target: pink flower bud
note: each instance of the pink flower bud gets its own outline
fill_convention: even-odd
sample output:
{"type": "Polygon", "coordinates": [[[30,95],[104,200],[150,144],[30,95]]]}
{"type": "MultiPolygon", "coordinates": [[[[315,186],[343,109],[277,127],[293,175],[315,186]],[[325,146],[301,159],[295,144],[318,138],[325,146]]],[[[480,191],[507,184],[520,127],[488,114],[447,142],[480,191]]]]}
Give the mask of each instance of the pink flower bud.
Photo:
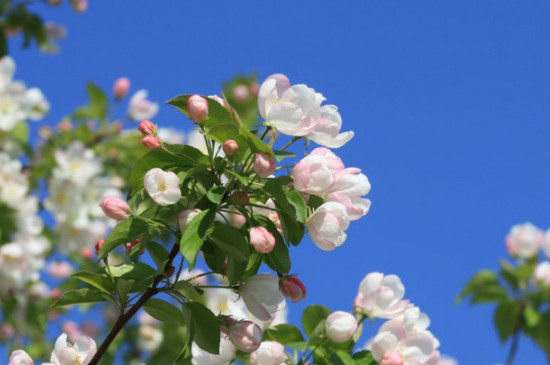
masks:
{"type": "Polygon", "coordinates": [[[194,217],[198,215],[201,211],[200,209],[192,208],[185,210],[178,215],[178,224],[181,232],[183,233],[183,232],[189,224],[194,217]]]}
{"type": "MultiPolygon", "coordinates": [[[[130,255],[134,248],[141,243],[141,238],[138,238],[130,242],[125,243],[124,248],[125,251],[127,255],[130,255]]],[[[141,253],[143,253],[144,249],[143,247],[141,253]]]]}
{"type": "Polygon", "coordinates": [[[240,350],[244,352],[251,352],[256,350],[261,345],[263,334],[260,326],[252,321],[244,320],[233,323],[229,326],[228,333],[229,340],[240,350]]]}
{"type": "Polygon", "coordinates": [[[130,81],[129,79],[125,77],[121,77],[114,82],[113,87],[113,93],[116,99],[121,99],[126,96],[129,90],[130,86],[130,81]]]}
{"type": "Polygon", "coordinates": [[[80,254],[82,257],[83,258],[87,260],[91,260],[93,257],[93,252],[91,248],[87,247],[81,249],[80,254]]]}
{"type": "Polygon", "coordinates": [[[104,239],[100,239],[95,245],[95,249],[97,254],[99,255],[100,250],[104,243],[105,242],[104,239]]]}
{"type": "Polygon", "coordinates": [[[4,341],[13,337],[15,333],[15,331],[12,325],[6,323],[0,325],[0,340],[4,341]]]}
{"type": "Polygon", "coordinates": [[[265,178],[271,175],[275,172],[276,168],[276,163],[270,155],[266,153],[257,153],[254,158],[254,170],[261,178],[265,178]]]}
{"type": "Polygon", "coordinates": [[[275,246],[276,242],[274,237],[266,228],[262,227],[254,227],[250,229],[250,243],[258,253],[268,253],[272,251],[275,246]]]}
{"type": "Polygon", "coordinates": [[[152,150],[157,149],[162,145],[162,141],[157,137],[153,135],[146,135],[141,139],[140,143],[147,148],[152,150]]]}
{"type": "Polygon", "coordinates": [[[198,95],[192,95],[187,102],[187,106],[190,117],[194,122],[198,124],[202,123],[206,118],[207,120],[209,110],[208,101],[204,98],[198,95]]]}
{"type": "Polygon", "coordinates": [[[252,95],[258,95],[259,89],[260,87],[258,83],[256,82],[249,86],[249,90],[252,95]]]}
{"type": "Polygon", "coordinates": [[[86,11],[88,6],[88,1],[86,0],[72,0],[70,1],[72,9],[75,11],[79,13],[82,13],[86,11]]]}
{"type": "Polygon", "coordinates": [[[357,329],[358,325],[355,317],[351,313],[341,311],[337,311],[332,313],[327,317],[326,322],[326,333],[328,338],[332,341],[336,343],[344,342],[352,338],[357,329]]]}
{"type": "Polygon", "coordinates": [[[60,289],[58,288],[53,288],[50,294],[51,298],[55,300],[59,299],[62,295],[62,293],[60,289]]]}
{"type": "Polygon", "coordinates": [[[242,103],[248,99],[250,95],[250,92],[247,86],[243,84],[241,84],[234,87],[233,92],[233,96],[235,100],[239,103],[242,103]]]}
{"type": "Polygon", "coordinates": [[[148,120],[142,120],[139,125],[138,129],[144,136],[149,135],[156,135],[158,130],[157,126],[155,124],[148,120]]]}
{"type": "MultiPolygon", "coordinates": [[[[277,342],[273,341],[264,341],[257,350],[250,354],[250,361],[251,365],[281,364],[285,363],[288,358],[283,345],[277,342]]],[[[312,364],[306,361],[305,365],[312,364]]]]}
{"type": "Polygon", "coordinates": [[[232,139],[227,139],[223,144],[223,149],[226,155],[230,156],[234,154],[234,153],[238,151],[239,147],[236,141],[232,139]]]}
{"type": "Polygon", "coordinates": [[[130,208],[126,202],[122,199],[115,197],[111,197],[107,196],[101,201],[100,206],[106,215],[110,218],[118,220],[123,220],[129,217],[131,213],[130,208]]]}
{"type": "Polygon", "coordinates": [[[284,296],[288,298],[294,303],[298,302],[306,297],[306,290],[305,286],[299,279],[294,276],[284,276],[279,279],[279,287],[281,292],[284,296]]]}
{"type": "Polygon", "coordinates": [[[50,5],[55,6],[59,6],[62,2],[62,0],[47,0],[46,2],[50,5]]]}

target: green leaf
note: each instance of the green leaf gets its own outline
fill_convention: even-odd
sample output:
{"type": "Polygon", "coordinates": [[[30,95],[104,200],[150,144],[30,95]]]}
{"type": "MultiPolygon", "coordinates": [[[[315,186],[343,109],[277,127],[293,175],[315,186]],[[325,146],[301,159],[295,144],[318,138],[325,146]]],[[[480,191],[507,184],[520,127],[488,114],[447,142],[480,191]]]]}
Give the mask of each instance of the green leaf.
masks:
{"type": "Polygon", "coordinates": [[[101,120],[105,119],[107,115],[108,109],[108,99],[105,93],[96,85],[92,82],[87,82],[87,91],[90,101],[90,109],[96,119],[101,120]]]}
{"type": "Polygon", "coordinates": [[[150,266],[141,262],[136,263],[138,264],[122,264],[115,266],[109,266],[108,270],[113,277],[117,278],[132,279],[145,280],[152,277],[156,275],[156,270],[150,266]]]}
{"type": "Polygon", "coordinates": [[[178,325],[182,326],[186,326],[186,321],[183,312],[172,304],[160,299],[152,298],[147,301],[144,305],[144,309],[148,314],[157,319],[161,321],[178,325]]]}
{"type": "Polygon", "coordinates": [[[187,281],[183,280],[175,283],[174,288],[174,290],[176,290],[180,292],[188,299],[194,301],[199,301],[205,299],[200,295],[204,292],[187,281]]]}
{"type": "Polygon", "coordinates": [[[83,288],[67,292],[60,298],[56,302],[52,304],[51,309],[64,306],[71,305],[89,303],[101,302],[105,302],[109,301],[108,296],[103,292],[97,289],[83,288]]]}
{"type": "Polygon", "coordinates": [[[295,190],[291,190],[285,193],[289,203],[290,203],[294,209],[294,210],[297,221],[301,222],[305,222],[307,217],[307,206],[303,198],[302,194],[295,190]]]}
{"type": "Polygon", "coordinates": [[[264,333],[264,341],[268,339],[271,340],[276,341],[284,345],[297,342],[304,341],[303,335],[298,328],[290,324],[280,324],[273,327],[268,328],[264,333]]]}
{"type": "Polygon", "coordinates": [[[332,312],[328,307],[320,305],[311,305],[306,308],[303,312],[302,317],[302,325],[305,333],[310,337],[320,322],[325,320],[332,312]]]}
{"type": "Polygon", "coordinates": [[[375,365],[377,364],[373,357],[371,352],[367,350],[363,350],[353,354],[353,358],[355,362],[355,365],[375,365]]]}
{"type": "Polygon", "coordinates": [[[500,284],[495,274],[489,270],[482,270],[472,277],[459,294],[456,300],[458,303],[470,295],[470,304],[490,302],[500,302],[508,299],[508,295],[505,289],[500,284]]]}
{"type": "Polygon", "coordinates": [[[189,266],[189,270],[192,270],[196,262],[197,257],[209,228],[211,228],[215,218],[216,212],[216,208],[212,208],[203,211],[196,215],[191,221],[183,232],[180,242],[180,251],[184,257],[188,260],[189,266]]]}
{"type": "Polygon", "coordinates": [[[157,266],[159,266],[167,260],[169,254],[165,247],[158,243],[153,241],[151,241],[147,243],[146,248],[149,253],[157,266]]]}
{"type": "Polygon", "coordinates": [[[243,235],[240,230],[234,227],[224,225],[219,222],[214,222],[214,228],[208,236],[208,240],[215,244],[215,245],[229,256],[238,261],[247,263],[250,253],[250,246],[247,240],[243,235]]]}
{"type": "Polygon", "coordinates": [[[126,301],[128,294],[131,292],[135,282],[134,280],[127,280],[122,278],[118,278],[116,281],[117,292],[121,300],[126,301]]]}
{"type": "Polygon", "coordinates": [[[304,226],[298,222],[298,217],[294,208],[289,202],[287,196],[283,190],[283,186],[287,184],[284,177],[282,178],[268,179],[264,186],[264,190],[273,197],[274,203],[279,210],[278,214],[283,230],[285,237],[291,242],[296,245],[301,241],[304,233],[304,226]]]}
{"type": "Polygon", "coordinates": [[[230,285],[233,285],[239,283],[243,277],[246,271],[248,262],[238,261],[230,256],[227,261],[226,272],[227,277],[230,285]]]}
{"type": "Polygon", "coordinates": [[[548,330],[550,327],[550,311],[546,311],[542,316],[538,324],[533,331],[533,339],[537,345],[539,345],[544,351],[546,355],[548,361],[550,364],[550,331],[548,330]]]}
{"type": "Polygon", "coordinates": [[[13,138],[22,145],[24,145],[28,142],[29,134],[29,128],[27,123],[23,121],[19,121],[14,127],[11,131],[10,133],[13,138]]]}
{"type": "Polygon", "coordinates": [[[291,157],[296,157],[296,154],[292,152],[288,151],[273,150],[275,151],[273,151],[275,159],[278,161],[280,161],[286,158],[291,157]]]}
{"type": "Polygon", "coordinates": [[[184,313],[187,319],[192,321],[194,330],[194,337],[193,339],[200,348],[212,354],[219,354],[220,332],[218,318],[208,308],[201,304],[196,302],[188,302],[183,305],[184,313]]]}
{"type": "Polygon", "coordinates": [[[340,350],[339,350],[332,354],[331,359],[332,364],[337,365],[355,365],[355,362],[351,355],[344,351],[340,350]]]}
{"type": "Polygon", "coordinates": [[[274,158],[274,153],[270,147],[253,133],[249,131],[246,127],[242,126],[239,130],[240,135],[247,141],[253,153],[259,153],[263,152],[267,153],[274,158]]]}
{"type": "Polygon", "coordinates": [[[112,293],[115,289],[114,284],[108,276],[104,274],[99,274],[91,272],[85,271],[80,271],[71,275],[71,277],[78,279],[86,283],[91,285],[96,288],[107,293],[112,293]]]}
{"type": "Polygon", "coordinates": [[[206,194],[208,199],[212,202],[218,205],[222,202],[223,199],[226,192],[226,191],[225,187],[221,186],[214,186],[206,194]]]}
{"type": "Polygon", "coordinates": [[[261,222],[261,225],[267,229],[274,237],[276,241],[276,245],[274,247],[272,251],[264,256],[264,260],[267,265],[275,271],[281,273],[289,273],[291,266],[289,251],[276,227],[272,221],[265,216],[254,215],[254,220],[261,222]]]}
{"type": "Polygon", "coordinates": [[[0,32],[0,57],[3,57],[8,54],[8,44],[7,39],[5,33],[3,29],[1,29],[0,32]]]}
{"type": "Polygon", "coordinates": [[[148,227],[145,222],[137,218],[129,218],[117,223],[109,235],[105,240],[103,245],[100,250],[98,259],[102,259],[111,251],[115,248],[128,242],[130,242],[144,235],[147,231],[148,227]]]}
{"type": "Polygon", "coordinates": [[[512,335],[516,329],[521,318],[522,312],[522,307],[520,303],[513,301],[504,301],[499,304],[496,309],[494,315],[494,323],[497,329],[501,342],[504,343],[508,337],[512,335]]]}
{"type": "Polygon", "coordinates": [[[540,321],[542,317],[540,313],[534,308],[531,306],[526,306],[523,313],[523,317],[524,317],[527,328],[532,328],[536,326],[540,321]]]}

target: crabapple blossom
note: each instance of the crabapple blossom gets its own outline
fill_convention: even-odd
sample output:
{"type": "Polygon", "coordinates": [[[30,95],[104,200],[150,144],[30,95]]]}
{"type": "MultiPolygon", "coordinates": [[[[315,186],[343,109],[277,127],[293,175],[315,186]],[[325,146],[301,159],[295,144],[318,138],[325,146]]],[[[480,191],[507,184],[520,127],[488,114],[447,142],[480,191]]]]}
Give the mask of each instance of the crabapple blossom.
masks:
{"type": "Polygon", "coordinates": [[[171,205],[177,203],[181,196],[181,191],[179,187],[179,178],[173,171],[164,171],[159,168],[153,168],[146,173],[144,179],[144,187],[147,192],[155,202],[162,206],[171,205]]]}
{"type": "Polygon", "coordinates": [[[78,339],[73,346],[67,342],[67,334],[63,333],[56,340],[54,349],[51,355],[50,363],[45,363],[42,365],[75,365],[73,364],[87,365],[91,361],[97,350],[94,340],[87,336],[83,336],[78,339]]]}
{"type": "Polygon", "coordinates": [[[526,259],[537,255],[538,251],[542,244],[543,240],[543,232],[531,223],[528,222],[523,224],[514,225],[510,231],[506,238],[506,246],[510,255],[513,257],[526,259]]]}
{"type": "Polygon", "coordinates": [[[222,146],[224,151],[227,156],[230,156],[237,152],[239,148],[239,146],[236,141],[232,139],[229,139],[225,141],[222,146]]]}
{"type": "Polygon", "coordinates": [[[328,165],[324,156],[318,155],[312,153],[304,158],[293,167],[292,174],[294,181],[293,185],[296,190],[310,194],[319,195],[323,194],[333,182],[333,172],[328,165]]]}
{"type": "Polygon", "coordinates": [[[138,129],[144,136],[149,135],[156,135],[158,130],[158,128],[155,124],[148,120],[142,120],[139,125],[138,129]]]}
{"type": "Polygon", "coordinates": [[[233,96],[236,101],[240,103],[244,102],[250,96],[250,92],[248,87],[245,85],[241,84],[236,86],[233,89],[233,96]]]}
{"type": "Polygon", "coordinates": [[[250,243],[254,248],[257,252],[266,254],[272,251],[275,246],[276,242],[274,237],[266,228],[262,227],[252,227],[249,232],[250,243]]]}
{"type": "Polygon", "coordinates": [[[178,215],[178,224],[181,232],[183,232],[189,224],[194,217],[198,215],[201,211],[200,209],[195,208],[191,208],[185,210],[178,215]]]}
{"type": "Polygon", "coordinates": [[[279,289],[278,280],[276,276],[269,274],[258,274],[248,278],[241,286],[239,292],[250,313],[262,321],[270,321],[275,313],[285,307],[286,304],[284,298],[279,289]]]}
{"type": "Polygon", "coordinates": [[[278,342],[272,341],[265,341],[261,343],[258,349],[250,354],[250,361],[252,365],[279,365],[284,363],[287,358],[287,354],[285,352],[284,346],[278,342]]]}
{"type": "Polygon", "coordinates": [[[550,259],[550,229],[548,229],[544,234],[544,236],[542,244],[542,249],[547,258],[550,259]]]}
{"type": "Polygon", "coordinates": [[[192,95],[187,101],[187,106],[190,118],[196,123],[199,124],[208,118],[209,108],[207,100],[199,95],[192,95]]]}
{"type": "Polygon", "coordinates": [[[403,300],[405,289],[399,277],[395,275],[387,275],[377,272],[367,274],[360,284],[358,294],[355,300],[355,305],[357,310],[371,318],[394,318],[404,313],[408,306],[409,300],[403,300]]]}
{"type": "Polygon", "coordinates": [[[197,344],[193,342],[191,349],[192,359],[191,361],[193,365],[226,365],[230,364],[232,360],[235,355],[236,349],[232,342],[228,338],[222,334],[220,339],[219,354],[215,355],[201,349],[197,344]]]}
{"type": "Polygon", "coordinates": [[[34,362],[28,353],[27,353],[23,350],[14,350],[10,356],[8,365],[34,365],[34,362]]]}
{"type": "Polygon", "coordinates": [[[138,334],[139,332],[138,343],[139,348],[151,353],[157,350],[160,346],[164,338],[163,333],[160,329],[151,325],[143,324],[139,327],[138,334]]]}
{"type": "Polygon", "coordinates": [[[419,365],[427,364],[431,357],[434,351],[434,345],[432,339],[427,335],[421,333],[415,334],[409,334],[405,329],[402,322],[397,319],[393,319],[384,323],[380,328],[371,345],[373,358],[381,365],[419,365]]]}
{"type": "Polygon", "coordinates": [[[284,296],[288,298],[294,303],[298,302],[306,297],[306,288],[304,284],[297,277],[289,275],[283,275],[279,280],[279,288],[281,292],[284,296]]]}
{"type": "Polygon", "coordinates": [[[120,77],[114,82],[113,87],[113,94],[116,99],[121,99],[126,96],[130,88],[130,81],[128,78],[124,77],[120,77]]]}
{"type": "Polygon", "coordinates": [[[105,214],[110,218],[118,220],[122,220],[126,219],[130,216],[131,212],[130,208],[126,201],[117,197],[106,196],[108,197],[103,198],[100,204],[100,206],[105,214]]]}
{"type": "Polygon", "coordinates": [[[276,163],[273,159],[269,154],[262,152],[264,153],[257,153],[254,158],[254,169],[257,174],[262,178],[267,178],[275,172],[276,168],[276,163]]]}
{"type": "Polygon", "coordinates": [[[230,341],[240,350],[244,352],[251,352],[256,350],[262,342],[262,337],[263,335],[261,327],[257,324],[251,321],[245,320],[237,321],[228,325],[227,332],[230,341]]]}
{"type": "Polygon", "coordinates": [[[330,314],[326,319],[326,333],[328,338],[332,341],[336,343],[344,342],[352,338],[357,329],[358,325],[355,316],[347,312],[337,311],[330,314]]]}
{"type": "Polygon", "coordinates": [[[150,119],[154,117],[157,113],[159,108],[157,103],[152,102],[147,99],[148,93],[147,91],[142,89],[136,92],[131,98],[129,102],[128,113],[129,118],[136,121],[140,121],[146,119],[150,119]]]}
{"type": "Polygon", "coordinates": [[[534,271],[533,276],[534,282],[543,287],[549,287],[550,285],[550,261],[544,261],[537,264],[534,271]]]}
{"type": "Polygon", "coordinates": [[[144,135],[140,141],[141,145],[142,145],[147,148],[152,150],[160,148],[162,144],[162,142],[158,137],[151,135],[146,135],[145,137],[144,135]]]}
{"type": "Polygon", "coordinates": [[[50,275],[55,278],[66,278],[70,276],[73,272],[74,270],[72,266],[69,262],[65,261],[53,261],[48,265],[47,270],[50,275]]]}
{"type": "Polygon", "coordinates": [[[348,142],[353,136],[354,132],[339,133],[342,121],[335,105],[320,105],[326,99],[313,89],[301,84],[291,86],[287,76],[280,74],[270,75],[262,84],[258,94],[258,108],[261,115],[269,124],[284,134],[296,136],[306,136],[317,143],[329,147],[338,148],[348,142]]]}
{"type": "Polygon", "coordinates": [[[326,202],[313,212],[306,222],[309,234],[315,245],[321,249],[326,251],[330,251],[343,244],[347,237],[346,233],[344,231],[349,227],[350,220],[345,206],[337,202],[326,202]]]}

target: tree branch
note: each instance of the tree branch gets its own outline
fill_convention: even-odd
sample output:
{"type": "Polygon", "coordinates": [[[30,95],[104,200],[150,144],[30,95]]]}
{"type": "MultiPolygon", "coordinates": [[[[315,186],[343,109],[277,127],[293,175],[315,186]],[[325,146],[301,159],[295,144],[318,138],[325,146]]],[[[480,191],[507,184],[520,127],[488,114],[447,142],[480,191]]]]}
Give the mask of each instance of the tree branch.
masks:
{"type": "MultiPolygon", "coordinates": [[[[134,305],[125,313],[121,314],[92,359],[88,365],[97,365],[102,357],[106,352],[108,348],[118,334],[124,327],[127,323],[148,300],[159,292],[158,285],[164,276],[164,274],[159,274],[154,279],[151,287],[148,288],[134,305]]],[[[166,267],[169,267],[179,251],[179,245],[175,243],[168,257],[168,261],[166,267]]]]}

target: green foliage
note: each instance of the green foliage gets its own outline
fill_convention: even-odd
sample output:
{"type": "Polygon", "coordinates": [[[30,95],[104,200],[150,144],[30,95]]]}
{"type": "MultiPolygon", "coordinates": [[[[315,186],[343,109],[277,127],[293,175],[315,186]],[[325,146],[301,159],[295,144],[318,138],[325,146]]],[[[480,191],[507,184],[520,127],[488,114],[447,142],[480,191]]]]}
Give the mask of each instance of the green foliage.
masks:
{"type": "Polygon", "coordinates": [[[89,105],[80,107],[74,112],[73,117],[75,119],[92,119],[102,121],[107,117],[108,107],[108,99],[105,93],[98,86],[91,82],[88,82],[87,87],[87,92],[89,99],[89,105]]]}
{"type": "Polygon", "coordinates": [[[106,302],[112,299],[112,297],[108,296],[102,290],[86,288],[82,288],[65,293],[62,297],[52,304],[51,309],[64,306],[79,304],[93,303],[102,302],[106,302]]]}
{"type": "Polygon", "coordinates": [[[522,307],[520,303],[513,301],[502,301],[497,307],[495,311],[494,318],[494,323],[497,329],[501,342],[505,342],[515,331],[519,329],[522,313],[522,307]]]}
{"type": "Polygon", "coordinates": [[[181,326],[185,326],[188,324],[182,311],[173,305],[163,300],[152,298],[147,301],[143,307],[148,314],[162,322],[165,322],[181,326]]]}
{"type": "Polygon", "coordinates": [[[219,325],[217,317],[204,305],[196,302],[188,302],[183,305],[183,311],[187,324],[192,327],[193,339],[201,349],[213,354],[219,354],[220,332],[219,325]]]}
{"type": "Polygon", "coordinates": [[[184,231],[180,241],[180,251],[184,257],[188,260],[191,271],[195,265],[197,257],[207,233],[214,221],[216,210],[213,208],[201,212],[193,218],[184,231]]]}
{"type": "Polygon", "coordinates": [[[457,301],[461,301],[470,296],[470,304],[492,302],[499,302],[507,299],[508,297],[506,290],[501,286],[496,275],[491,270],[482,270],[472,277],[465,286],[457,297],[457,301]]]}
{"type": "Polygon", "coordinates": [[[103,245],[100,250],[99,255],[99,259],[103,258],[111,251],[117,247],[126,243],[131,242],[137,238],[141,238],[147,231],[148,227],[144,221],[137,218],[129,218],[119,222],[114,228],[105,240],[103,245]]]}

